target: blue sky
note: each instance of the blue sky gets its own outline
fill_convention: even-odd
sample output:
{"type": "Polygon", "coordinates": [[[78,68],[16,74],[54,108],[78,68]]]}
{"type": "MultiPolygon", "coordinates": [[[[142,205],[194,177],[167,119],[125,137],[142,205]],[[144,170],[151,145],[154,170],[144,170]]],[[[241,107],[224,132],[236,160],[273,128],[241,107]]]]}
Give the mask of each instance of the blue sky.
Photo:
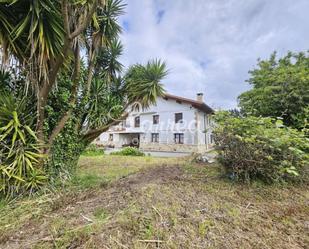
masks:
{"type": "Polygon", "coordinates": [[[291,51],[304,51],[309,49],[309,0],[173,0],[123,0],[127,5],[125,15],[120,18],[120,22],[123,28],[123,33],[121,39],[126,49],[121,59],[125,67],[138,62],[144,63],[153,58],[159,58],[166,61],[170,73],[164,80],[165,87],[169,93],[191,98],[195,98],[196,92],[204,92],[206,103],[216,108],[231,108],[237,105],[236,99],[239,94],[249,88],[245,80],[249,78],[248,71],[254,67],[258,58],[267,58],[275,49],[279,56],[291,51]]]}

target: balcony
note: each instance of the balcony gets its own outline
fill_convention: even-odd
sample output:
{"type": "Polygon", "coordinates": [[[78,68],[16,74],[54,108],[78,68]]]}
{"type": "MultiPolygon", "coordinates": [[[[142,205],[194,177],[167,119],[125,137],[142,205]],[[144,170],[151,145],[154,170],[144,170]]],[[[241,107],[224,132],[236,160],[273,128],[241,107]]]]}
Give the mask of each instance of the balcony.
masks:
{"type": "Polygon", "coordinates": [[[121,123],[115,126],[111,127],[111,130],[114,131],[124,131],[128,128],[134,127],[130,125],[129,122],[121,122],[121,123]]]}

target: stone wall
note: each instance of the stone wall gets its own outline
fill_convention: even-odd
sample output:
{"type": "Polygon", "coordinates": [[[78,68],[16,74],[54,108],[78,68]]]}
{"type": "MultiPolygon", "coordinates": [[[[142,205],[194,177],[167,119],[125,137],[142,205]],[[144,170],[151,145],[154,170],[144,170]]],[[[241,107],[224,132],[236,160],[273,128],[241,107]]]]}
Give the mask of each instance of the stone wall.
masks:
{"type": "Polygon", "coordinates": [[[140,145],[140,149],[142,150],[149,151],[153,151],[172,152],[178,152],[197,153],[202,153],[208,151],[210,148],[205,145],[198,145],[178,144],[170,144],[152,143],[141,143],[140,145]]]}

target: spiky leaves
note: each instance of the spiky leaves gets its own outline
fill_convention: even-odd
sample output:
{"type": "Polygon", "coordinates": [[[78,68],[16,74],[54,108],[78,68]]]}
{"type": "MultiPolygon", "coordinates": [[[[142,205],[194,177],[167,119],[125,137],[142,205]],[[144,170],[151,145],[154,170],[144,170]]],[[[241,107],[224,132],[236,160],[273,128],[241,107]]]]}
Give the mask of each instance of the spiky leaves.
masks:
{"type": "Polygon", "coordinates": [[[124,77],[114,77],[111,82],[105,79],[105,74],[98,75],[93,82],[90,93],[90,98],[87,107],[87,116],[83,128],[87,131],[84,136],[84,139],[90,142],[111,126],[118,123],[127,116],[127,107],[132,106],[146,108],[156,102],[156,98],[164,94],[164,89],[161,80],[167,75],[167,71],[165,63],[158,60],[149,61],[146,65],[137,64],[129,68],[124,77]]]}
{"type": "Polygon", "coordinates": [[[156,103],[156,98],[164,94],[164,89],[161,81],[167,74],[166,63],[159,60],[154,60],[149,62],[144,66],[140,64],[135,65],[130,67],[126,74],[125,79],[125,84],[124,89],[129,103],[133,103],[136,102],[140,103],[143,108],[146,108],[150,105],[156,103]]]}
{"type": "Polygon", "coordinates": [[[112,40],[109,46],[104,48],[99,49],[96,61],[95,70],[95,75],[103,77],[107,80],[111,82],[115,77],[121,73],[123,66],[120,62],[119,59],[123,52],[123,46],[119,40],[113,39],[115,40],[112,40]]]}
{"type": "Polygon", "coordinates": [[[21,64],[27,65],[32,67],[34,73],[37,73],[39,77],[47,78],[48,71],[51,61],[56,56],[60,54],[62,49],[64,36],[63,23],[61,16],[59,1],[48,0],[38,1],[16,0],[8,0],[1,3],[0,9],[2,17],[0,20],[0,26],[6,27],[1,32],[1,45],[8,44],[4,48],[6,53],[12,54],[18,59],[21,64]]]}
{"type": "Polygon", "coordinates": [[[114,79],[112,86],[111,83],[97,78],[92,82],[91,91],[90,95],[91,97],[88,103],[87,127],[91,129],[98,127],[101,127],[107,124],[111,119],[119,117],[123,111],[122,105],[123,97],[119,93],[120,89],[117,86],[117,82],[122,78],[114,79]]]}
{"type": "Polygon", "coordinates": [[[125,5],[124,4],[123,5],[121,0],[106,0],[104,5],[98,8],[96,14],[93,19],[93,23],[92,24],[96,32],[96,33],[100,38],[103,44],[108,44],[113,40],[118,37],[118,36],[121,31],[121,27],[118,23],[118,17],[124,13],[124,9],[125,5]]]}
{"type": "MultiPolygon", "coordinates": [[[[75,165],[78,157],[84,146],[126,115],[125,108],[136,101],[146,107],[155,102],[156,97],[163,94],[163,88],[160,82],[166,74],[165,64],[158,61],[150,62],[146,65],[135,65],[129,69],[128,74],[122,75],[122,66],[118,59],[122,52],[122,46],[118,39],[121,29],[117,19],[123,12],[124,5],[121,0],[53,0],[32,1],[20,0],[8,0],[0,2],[0,48],[6,51],[17,60],[21,61],[17,71],[23,75],[30,75],[32,91],[35,101],[27,95],[31,101],[34,110],[31,114],[34,119],[33,126],[40,141],[45,145],[43,153],[48,154],[52,160],[51,168],[66,169],[70,163],[75,165]],[[79,55],[88,61],[82,63],[79,55]],[[57,81],[58,87],[55,87],[57,81]]],[[[3,74],[3,88],[16,90],[15,84],[3,74]]],[[[24,124],[22,115],[17,115],[20,123],[24,124]]],[[[14,93],[14,97],[20,95],[14,93]]]]}
{"type": "Polygon", "coordinates": [[[124,4],[119,0],[106,0],[104,5],[99,5],[96,10],[93,16],[92,21],[89,26],[85,30],[84,35],[84,39],[88,56],[88,60],[90,61],[95,59],[94,56],[95,51],[97,51],[102,48],[110,47],[112,42],[117,38],[121,31],[121,27],[118,23],[118,17],[124,13],[124,4]]]}
{"type": "Polygon", "coordinates": [[[2,92],[0,100],[0,196],[4,194],[8,197],[17,194],[26,190],[31,193],[42,185],[47,179],[38,167],[39,160],[41,156],[39,152],[40,147],[34,132],[29,125],[31,117],[25,115],[26,101],[25,97],[17,101],[12,95],[8,95],[2,92]]]}

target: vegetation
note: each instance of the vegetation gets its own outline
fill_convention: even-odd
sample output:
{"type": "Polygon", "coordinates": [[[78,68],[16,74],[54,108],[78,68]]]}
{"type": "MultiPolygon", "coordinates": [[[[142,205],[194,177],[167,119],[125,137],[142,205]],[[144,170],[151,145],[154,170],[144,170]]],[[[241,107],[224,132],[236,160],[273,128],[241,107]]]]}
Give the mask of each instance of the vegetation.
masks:
{"type": "Polygon", "coordinates": [[[40,188],[46,181],[46,177],[40,168],[37,167],[40,157],[38,140],[34,132],[27,124],[31,124],[33,122],[33,118],[24,114],[27,107],[26,99],[22,98],[17,102],[9,95],[3,94],[0,100],[0,192],[4,193],[6,196],[11,197],[15,194],[27,191],[31,194],[36,189],[40,188]]]}
{"type": "Polygon", "coordinates": [[[104,154],[104,148],[100,147],[98,147],[98,146],[94,144],[91,144],[87,146],[87,147],[82,154],[82,155],[87,156],[99,156],[104,154]]]}
{"type": "MultiPolygon", "coordinates": [[[[75,170],[79,156],[92,141],[101,133],[105,131],[112,125],[119,123],[126,117],[130,107],[139,102],[142,109],[155,102],[156,97],[162,95],[164,91],[160,81],[166,74],[165,64],[158,60],[151,61],[145,65],[136,64],[125,71],[118,59],[124,49],[119,40],[121,29],[118,23],[118,17],[124,13],[124,6],[120,0],[90,1],[45,0],[41,1],[7,0],[0,2],[0,48],[2,56],[4,70],[0,76],[0,87],[6,91],[0,91],[0,99],[8,97],[15,103],[26,102],[23,115],[34,120],[23,119],[22,125],[35,133],[33,137],[37,137],[38,142],[32,140],[28,143],[37,143],[31,152],[39,154],[39,160],[33,155],[34,159],[29,159],[35,171],[47,176],[50,182],[56,182],[58,178],[65,179],[75,170]],[[86,55],[81,57],[81,51],[86,55]]],[[[9,154],[10,162],[1,158],[2,176],[7,173],[2,170],[10,166],[11,161],[18,165],[18,155],[9,154]]],[[[11,120],[0,120],[0,127],[8,127],[11,120]]],[[[21,179],[28,178],[26,171],[21,171],[21,179]]],[[[19,107],[15,106],[11,113],[18,113],[19,107]]],[[[12,144],[20,143],[13,139],[7,143],[12,144]]],[[[13,187],[14,181],[22,181],[16,179],[9,184],[13,187]]],[[[16,136],[7,136],[7,140],[16,136]]],[[[1,185],[8,183],[2,180],[1,185]]],[[[22,139],[17,131],[18,139],[22,139]]]]}
{"type": "Polygon", "coordinates": [[[217,113],[216,118],[217,125],[214,131],[214,135],[217,149],[219,154],[218,158],[224,167],[229,176],[233,179],[247,182],[258,179],[269,183],[286,181],[287,180],[297,180],[309,182],[309,173],[308,169],[309,163],[309,139],[305,137],[304,133],[288,127],[283,126],[282,121],[269,118],[245,117],[236,117],[226,112],[217,113]]]}
{"type": "Polygon", "coordinates": [[[145,156],[145,154],[138,149],[133,147],[127,147],[119,151],[112,152],[111,155],[115,155],[130,156],[145,156]]]}
{"type": "Polygon", "coordinates": [[[308,214],[308,186],[247,185],[235,184],[221,177],[220,167],[215,164],[205,166],[193,163],[191,159],[138,157],[126,157],[105,155],[97,157],[82,157],[75,178],[72,183],[66,183],[62,190],[20,199],[10,203],[0,202],[0,248],[92,248],[184,248],[281,248],[288,249],[305,248],[308,243],[306,221],[308,214]]]}
{"type": "MultiPolygon", "coordinates": [[[[121,29],[117,19],[125,12],[121,0],[102,0],[79,1],[57,0],[28,1],[24,0],[3,0],[0,4],[0,53],[2,61],[0,75],[0,197],[5,196],[14,200],[0,199],[0,247],[11,248],[54,248],[157,248],[247,248],[251,247],[270,248],[298,248],[307,246],[304,218],[308,216],[307,199],[308,185],[296,186],[235,185],[221,177],[220,167],[215,164],[205,167],[186,159],[157,159],[146,156],[135,148],[126,148],[110,156],[82,157],[76,172],[77,163],[81,154],[91,155],[104,154],[89,144],[100,134],[125,119],[132,108],[146,108],[165,93],[161,81],[167,74],[165,63],[158,60],[149,61],[146,65],[136,64],[124,70],[119,58],[123,50],[119,37],[121,29]],[[42,187],[48,183],[53,187],[48,189],[42,187]],[[27,197],[17,196],[24,193],[32,194],[27,197]],[[124,157],[116,155],[132,155],[137,157],[124,157]]],[[[249,82],[254,88],[239,97],[242,112],[234,111],[232,115],[217,113],[217,125],[214,132],[220,161],[232,179],[247,181],[258,179],[267,182],[280,182],[290,180],[308,182],[309,148],[308,135],[309,95],[308,53],[290,54],[277,61],[275,54],[268,60],[259,62],[258,68],[252,71],[249,82]]]]}
{"type": "Polygon", "coordinates": [[[294,53],[290,52],[284,57],[279,59],[276,57],[276,53],[272,54],[269,60],[259,60],[257,68],[249,72],[251,77],[248,81],[253,88],[239,96],[239,104],[243,113],[248,115],[277,118],[282,118],[285,125],[301,130],[302,129],[309,129],[309,52],[294,53]]]}
{"type": "Polygon", "coordinates": [[[224,167],[230,178],[247,182],[258,179],[270,183],[291,180],[304,181],[308,182],[309,160],[308,118],[309,114],[309,60],[308,53],[289,53],[281,59],[276,59],[276,53],[272,54],[269,60],[259,60],[257,68],[249,72],[251,77],[248,81],[253,88],[239,96],[240,111],[236,109],[226,112],[220,112],[216,114],[217,125],[214,132],[216,145],[219,155],[219,160],[224,167]]]}

